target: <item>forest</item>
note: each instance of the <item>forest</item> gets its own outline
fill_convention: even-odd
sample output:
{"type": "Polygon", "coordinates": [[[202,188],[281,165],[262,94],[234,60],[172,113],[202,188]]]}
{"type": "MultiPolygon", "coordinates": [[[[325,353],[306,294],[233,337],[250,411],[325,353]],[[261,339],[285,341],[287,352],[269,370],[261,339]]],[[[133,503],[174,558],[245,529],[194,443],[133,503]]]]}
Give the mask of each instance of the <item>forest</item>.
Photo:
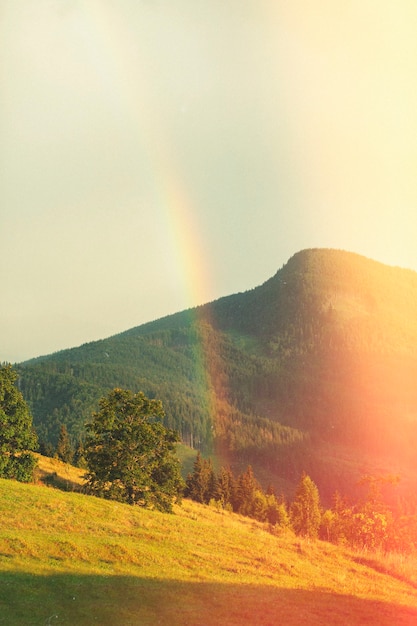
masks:
{"type": "Polygon", "coordinates": [[[316,481],[324,498],[330,498],[336,485],[352,485],[359,478],[365,457],[376,465],[383,458],[408,474],[413,469],[417,432],[417,273],[390,267],[355,254],[341,251],[312,249],[297,253],[270,279],[258,287],[128,330],[112,337],[18,364],[19,386],[32,411],[39,440],[45,446],[56,446],[62,426],[66,426],[74,448],[85,436],[85,427],[100,398],[114,387],[126,388],[163,401],[166,426],[177,431],[182,442],[239,470],[251,463],[264,482],[272,481],[281,489],[293,489],[302,471],[307,471],[316,481]]]}

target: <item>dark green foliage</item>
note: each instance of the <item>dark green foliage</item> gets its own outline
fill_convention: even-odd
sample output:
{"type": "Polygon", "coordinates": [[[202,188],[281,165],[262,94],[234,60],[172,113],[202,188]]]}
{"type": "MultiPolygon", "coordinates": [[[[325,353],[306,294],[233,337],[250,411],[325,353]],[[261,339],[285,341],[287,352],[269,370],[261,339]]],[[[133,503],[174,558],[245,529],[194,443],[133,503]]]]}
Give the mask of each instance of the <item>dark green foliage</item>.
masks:
{"type": "Polygon", "coordinates": [[[17,374],[10,365],[0,366],[0,477],[5,478],[11,478],[23,482],[32,481],[36,460],[31,452],[37,447],[37,439],[32,427],[32,417],[29,409],[21,393],[15,385],[17,378],[17,374]]]}
{"type": "Polygon", "coordinates": [[[148,399],[141,391],[135,394],[130,391],[116,388],[100,400],[98,412],[93,415],[93,420],[88,426],[88,434],[85,447],[85,455],[89,471],[88,478],[89,492],[98,496],[166,511],[171,511],[173,500],[180,497],[182,486],[178,460],[174,455],[174,444],[179,440],[175,432],[163,426],[162,421],[164,413],[160,400],[148,399]]]}
{"type": "Polygon", "coordinates": [[[255,508],[256,492],[261,490],[261,488],[254,476],[252,467],[249,465],[246,470],[238,477],[236,494],[235,507],[237,511],[243,515],[250,517],[257,517],[255,514],[255,508]]]}
{"type": "Polygon", "coordinates": [[[22,388],[34,411],[38,431],[43,440],[58,444],[60,423],[65,423],[73,441],[83,435],[85,422],[100,397],[109,391],[113,383],[137,392],[141,387],[148,397],[158,397],[162,399],[166,412],[163,424],[179,432],[182,442],[205,451],[224,448],[243,461],[258,463],[260,459],[274,468],[284,469],[287,457],[293,461],[303,454],[297,451],[309,440],[305,432],[287,425],[281,425],[277,419],[255,415],[253,401],[257,394],[263,392],[267,379],[273,375],[265,373],[263,360],[253,355],[245,355],[235,347],[232,339],[190,316],[183,319],[192,325],[175,330],[176,319],[173,315],[173,330],[148,333],[145,326],[143,335],[130,333],[108,340],[65,352],[22,366],[22,388]],[[216,407],[216,418],[213,422],[213,403],[216,407]]]}
{"type": "Polygon", "coordinates": [[[202,458],[201,453],[198,451],[193,468],[193,473],[187,477],[186,485],[185,496],[190,498],[200,503],[207,504],[217,495],[217,479],[213,467],[211,459],[206,459],[202,458]]]}
{"type": "Polygon", "coordinates": [[[186,485],[185,496],[204,504],[215,503],[219,506],[263,522],[267,522],[273,526],[277,525],[288,527],[290,523],[286,506],[284,501],[278,501],[274,493],[265,493],[255,477],[251,465],[236,478],[229,467],[222,467],[216,476],[210,459],[204,459],[198,452],[194,465],[193,473],[188,476],[186,485]]]}
{"type": "Polygon", "coordinates": [[[230,467],[221,467],[221,468],[217,477],[217,491],[215,499],[218,500],[223,507],[229,505],[233,508],[234,504],[236,508],[237,498],[237,483],[230,467]]]}
{"type": "Polygon", "coordinates": [[[68,463],[72,463],[74,456],[74,452],[66,426],[67,425],[62,425],[61,427],[56,450],[57,457],[64,462],[68,463]]]}
{"type": "Polygon", "coordinates": [[[52,457],[54,456],[55,452],[54,446],[49,442],[40,441],[39,444],[39,453],[44,456],[53,458],[52,457]]]}
{"type": "Polygon", "coordinates": [[[87,466],[87,462],[85,456],[85,448],[83,439],[80,437],[76,445],[74,452],[73,464],[77,467],[85,469],[87,466]]]}

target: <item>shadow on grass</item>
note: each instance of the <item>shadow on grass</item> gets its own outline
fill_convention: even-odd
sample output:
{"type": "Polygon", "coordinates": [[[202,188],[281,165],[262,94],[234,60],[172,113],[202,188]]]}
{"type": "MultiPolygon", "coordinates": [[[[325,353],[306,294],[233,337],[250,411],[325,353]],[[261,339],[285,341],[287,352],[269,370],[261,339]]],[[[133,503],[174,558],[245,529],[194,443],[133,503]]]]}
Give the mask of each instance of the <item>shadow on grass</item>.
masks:
{"type": "Polygon", "coordinates": [[[38,481],[48,487],[52,487],[61,491],[70,492],[77,492],[81,493],[85,492],[85,487],[76,482],[73,481],[60,475],[56,472],[51,472],[49,473],[40,471],[38,474],[38,481]]]}
{"type": "Polygon", "coordinates": [[[331,626],[348,625],[411,626],[417,623],[417,609],[318,590],[312,591],[263,586],[245,585],[237,583],[225,584],[146,579],[122,576],[54,575],[39,576],[22,573],[1,573],[0,578],[0,624],[11,626],[140,626],[162,625],[177,626],[275,626],[282,623],[288,626],[310,625],[331,626]]]}

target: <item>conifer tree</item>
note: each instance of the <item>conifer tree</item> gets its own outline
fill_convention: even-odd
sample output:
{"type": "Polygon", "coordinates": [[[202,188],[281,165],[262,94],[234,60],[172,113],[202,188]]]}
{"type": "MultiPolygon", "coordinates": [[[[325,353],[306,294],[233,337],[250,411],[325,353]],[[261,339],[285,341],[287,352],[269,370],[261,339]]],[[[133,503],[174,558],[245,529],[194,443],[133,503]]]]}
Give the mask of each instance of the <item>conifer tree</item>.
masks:
{"type": "Polygon", "coordinates": [[[190,498],[195,501],[202,503],[204,502],[204,486],[201,479],[203,472],[203,460],[200,451],[198,451],[195,459],[193,465],[193,473],[188,474],[186,482],[185,496],[190,498]]]}
{"type": "Polygon", "coordinates": [[[87,466],[87,463],[85,457],[85,452],[84,443],[81,437],[80,437],[76,445],[74,453],[74,457],[73,461],[76,467],[83,468],[84,470],[87,466]]]}
{"type": "Polygon", "coordinates": [[[250,516],[257,520],[262,522],[267,521],[268,517],[268,496],[260,489],[255,489],[252,500],[252,506],[250,516]]]}
{"type": "Polygon", "coordinates": [[[216,498],[217,488],[217,481],[211,459],[204,459],[201,455],[200,451],[198,451],[193,467],[193,473],[188,476],[187,478],[185,495],[190,498],[196,501],[204,504],[208,504],[212,498],[216,498]]]}
{"type": "Polygon", "coordinates": [[[254,516],[255,500],[256,491],[261,491],[260,485],[256,480],[254,476],[252,467],[250,464],[246,470],[238,477],[237,494],[236,510],[243,515],[250,516],[248,517],[254,516]]]}
{"type": "Polygon", "coordinates": [[[41,455],[48,457],[53,457],[55,453],[54,445],[50,442],[40,441],[39,444],[39,451],[41,455]]]}
{"type": "Polygon", "coordinates": [[[317,538],[321,519],[320,502],[318,488],[308,475],[303,474],[296,491],[295,498],[291,506],[290,514],[292,525],[296,534],[312,538],[317,538]]]}
{"type": "Polygon", "coordinates": [[[235,499],[236,495],[236,481],[232,472],[230,468],[221,467],[219,474],[217,478],[217,490],[216,499],[219,500],[223,507],[229,506],[233,508],[233,503],[235,499]]]}
{"type": "Polygon", "coordinates": [[[56,454],[59,459],[66,463],[70,463],[73,461],[74,451],[70,439],[66,425],[62,423],[60,430],[56,451],[56,454]]]}

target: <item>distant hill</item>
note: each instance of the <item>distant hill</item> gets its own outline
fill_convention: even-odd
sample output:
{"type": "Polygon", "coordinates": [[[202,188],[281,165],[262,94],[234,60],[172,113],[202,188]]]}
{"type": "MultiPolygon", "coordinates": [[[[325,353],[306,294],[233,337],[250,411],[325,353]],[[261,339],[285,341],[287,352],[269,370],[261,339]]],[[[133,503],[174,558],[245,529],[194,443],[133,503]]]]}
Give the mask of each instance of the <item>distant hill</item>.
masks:
{"type": "Polygon", "coordinates": [[[297,253],[270,279],[258,287],[132,329],[112,337],[22,363],[19,367],[21,390],[31,406],[40,440],[56,443],[61,423],[66,425],[74,440],[81,437],[100,396],[118,385],[162,399],[166,412],[166,424],[178,430],[185,444],[216,455],[220,462],[240,466],[251,462],[261,480],[273,482],[280,488],[288,488],[305,468],[328,494],[338,486],[352,484],[361,473],[370,469],[398,469],[412,481],[417,435],[417,272],[387,266],[354,253],[328,249],[310,249],[297,253]]]}

